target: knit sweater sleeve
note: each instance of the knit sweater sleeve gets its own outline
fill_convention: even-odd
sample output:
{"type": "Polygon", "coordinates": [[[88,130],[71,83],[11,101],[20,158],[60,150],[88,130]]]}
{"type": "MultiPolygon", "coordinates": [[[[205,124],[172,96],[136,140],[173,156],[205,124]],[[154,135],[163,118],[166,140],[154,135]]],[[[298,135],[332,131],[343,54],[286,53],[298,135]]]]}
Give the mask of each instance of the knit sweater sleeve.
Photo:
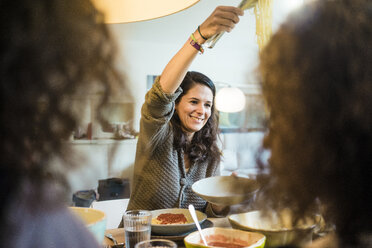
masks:
{"type": "Polygon", "coordinates": [[[145,97],[145,102],[142,107],[141,112],[141,119],[140,126],[141,140],[146,143],[146,150],[152,152],[154,148],[163,142],[169,132],[170,125],[167,125],[171,119],[174,113],[175,109],[175,101],[182,92],[182,88],[178,88],[176,92],[172,94],[164,93],[161,87],[160,82],[160,76],[156,78],[154,83],[152,87],[148,92],[145,97]]]}

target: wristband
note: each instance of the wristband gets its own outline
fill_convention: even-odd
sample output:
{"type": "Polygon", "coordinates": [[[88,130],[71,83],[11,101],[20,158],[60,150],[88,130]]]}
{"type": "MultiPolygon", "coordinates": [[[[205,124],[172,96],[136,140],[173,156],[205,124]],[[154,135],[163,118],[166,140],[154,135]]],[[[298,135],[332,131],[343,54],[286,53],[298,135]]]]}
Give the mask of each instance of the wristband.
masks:
{"type": "Polygon", "coordinates": [[[200,28],[200,24],[197,29],[200,36],[205,40],[206,40],[208,39],[204,37],[201,33],[200,28]]]}
{"type": "Polygon", "coordinates": [[[197,50],[201,53],[199,54],[203,54],[204,50],[202,46],[202,45],[199,44],[196,40],[193,34],[191,34],[190,38],[191,38],[190,40],[190,44],[197,50]]]}

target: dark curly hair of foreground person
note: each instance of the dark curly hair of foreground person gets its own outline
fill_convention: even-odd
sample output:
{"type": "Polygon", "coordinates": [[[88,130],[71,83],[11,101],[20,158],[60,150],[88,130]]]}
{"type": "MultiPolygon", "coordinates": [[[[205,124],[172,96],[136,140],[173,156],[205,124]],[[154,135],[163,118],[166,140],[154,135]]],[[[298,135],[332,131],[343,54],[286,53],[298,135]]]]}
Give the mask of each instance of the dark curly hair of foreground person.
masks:
{"type": "MultiPolygon", "coordinates": [[[[5,241],[12,240],[12,247],[28,247],[43,242],[34,238],[31,243],[17,243],[22,231],[28,232],[31,237],[37,228],[42,228],[36,223],[27,223],[19,228],[23,219],[36,220],[39,213],[44,216],[52,209],[59,209],[66,199],[64,193],[68,191],[65,175],[69,169],[78,165],[73,163],[71,151],[66,150],[65,143],[80,122],[74,110],[71,96],[83,96],[95,92],[98,99],[98,108],[102,109],[111,94],[125,88],[122,77],[115,66],[116,47],[107,28],[103,21],[103,15],[98,12],[89,0],[5,0],[0,2],[1,15],[0,28],[1,32],[0,41],[0,110],[1,114],[0,171],[0,221],[3,227],[0,236],[0,242],[3,246],[5,241]],[[55,164],[50,162],[54,157],[59,157],[66,162],[63,168],[55,168],[55,164]],[[25,225],[31,225],[30,230],[22,230],[29,228],[25,225]],[[60,190],[52,191],[53,186],[60,190]],[[40,206],[44,210],[39,212],[40,206]]],[[[49,230],[54,230],[53,218],[49,218],[49,230]]],[[[49,247],[54,247],[49,235],[49,247]]]]}
{"type": "Polygon", "coordinates": [[[261,161],[262,168],[267,172],[259,177],[263,186],[260,198],[267,209],[275,209],[290,208],[298,218],[316,213],[321,210],[326,222],[334,224],[339,247],[371,247],[372,223],[371,179],[372,175],[372,2],[365,0],[326,0],[316,1],[293,13],[289,17],[281,26],[263,51],[259,68],[263,92],[269,110],[268,133],[264,141],[264,148],[270,151],[268,163],[261,161]]]}

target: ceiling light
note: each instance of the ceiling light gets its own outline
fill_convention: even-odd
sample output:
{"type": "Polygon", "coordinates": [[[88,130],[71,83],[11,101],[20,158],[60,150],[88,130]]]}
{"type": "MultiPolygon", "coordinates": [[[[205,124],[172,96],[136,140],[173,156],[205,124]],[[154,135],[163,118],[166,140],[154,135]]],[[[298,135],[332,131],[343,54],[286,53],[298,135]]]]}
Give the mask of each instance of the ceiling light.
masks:
{"type": "Polygon", "coordinates": [[[153,19],[166,16],[183,10],[193,5],[200,0],[93,0],[93,2],[97,8],[105,14],[105,23],[126,23],[142,21],[153,19]]]}

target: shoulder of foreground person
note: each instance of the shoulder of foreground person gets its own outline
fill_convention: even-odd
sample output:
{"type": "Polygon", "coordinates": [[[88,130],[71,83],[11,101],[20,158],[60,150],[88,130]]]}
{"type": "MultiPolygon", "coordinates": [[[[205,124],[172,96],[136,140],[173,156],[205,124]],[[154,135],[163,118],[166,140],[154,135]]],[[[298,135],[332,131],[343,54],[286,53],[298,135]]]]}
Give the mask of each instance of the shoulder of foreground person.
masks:
{"type": "Polygon", "coordinates": [[[30,212],[26,211],[22,215],[17,218],[16,226],[18,230],[17,234],[11,239],[11,246],[7,247],[21,247],[26,248],[30,247],[47,248],[53,247],[54,248],[62,248],[66,247],[73,248],[83,248],[87,247],[94,248],[100,248],[100,246],[93,235],[88,230],[83,223],[83,222],[78,219],[69,211],[67,207],[60,207],[46,210],[44,206],[42,209],[30,212]]]}

